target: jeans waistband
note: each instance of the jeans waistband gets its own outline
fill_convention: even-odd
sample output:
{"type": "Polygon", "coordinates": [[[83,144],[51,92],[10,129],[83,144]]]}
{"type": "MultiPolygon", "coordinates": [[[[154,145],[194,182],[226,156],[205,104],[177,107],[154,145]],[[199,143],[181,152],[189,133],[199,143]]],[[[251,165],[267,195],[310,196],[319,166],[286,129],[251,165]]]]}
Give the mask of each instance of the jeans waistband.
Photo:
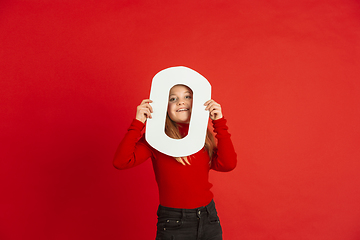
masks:
{"type": "Polygon", "coordinates": [[[157,214],[158,216],[163,215],[182,215],[183,217],[186,215],[190,216],[192,215],[197,216],[203,212],[206,212],[210,214],[211,212],[216,211],[215,208],[215,204],[213,200],[208,204],[208,205],[197,208],[191,209],[173,208],[167,207],[160,205],[159,206],[157,214]]]}

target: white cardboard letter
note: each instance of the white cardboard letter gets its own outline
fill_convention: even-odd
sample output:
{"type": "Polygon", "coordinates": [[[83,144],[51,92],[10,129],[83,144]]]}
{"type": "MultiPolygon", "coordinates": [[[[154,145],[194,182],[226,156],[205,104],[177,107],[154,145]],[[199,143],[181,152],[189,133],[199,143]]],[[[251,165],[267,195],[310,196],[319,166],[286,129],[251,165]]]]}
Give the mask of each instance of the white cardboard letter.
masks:
{"type": "Polygon", "coordinates": [[[209,116],[209,112],[205,110],[204,103],[211,99],[211,86],[207,79],[195,71],[189,68],[181,66],[176,67],[170,67],[159,72],[154,76],[151,87],[150,98],[153,102],[151,103],[152,109],[153,107],[152,119],[147,119],[145,137],[147,142],[155,149],[167,155],[175,157],[181,157],[188,156],[197,152],[203,148],[205,141],[209,116]],[[172,87],[178,84],[187,85],[193,92],[193,101],[191,117],[189,127],[188,135],[181,139],[175,139],[171,138],[165,134],[165,122],[168,104],[169,92],[172,87]]]}

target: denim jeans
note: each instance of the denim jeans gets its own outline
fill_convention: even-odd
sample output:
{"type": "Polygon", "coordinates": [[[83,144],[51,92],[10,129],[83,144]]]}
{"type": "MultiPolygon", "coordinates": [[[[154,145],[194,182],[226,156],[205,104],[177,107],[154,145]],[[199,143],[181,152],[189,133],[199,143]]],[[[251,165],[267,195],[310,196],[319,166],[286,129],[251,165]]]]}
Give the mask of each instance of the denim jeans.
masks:
{"type": "Polygon", "coordinates": [[[156,240],[222,240],[222,230],[213,199],[208,205],[199,208],[193,209],[182,209],[165,207],[160,205],[157,213],[158,217],[157,230],[156,240]]]}

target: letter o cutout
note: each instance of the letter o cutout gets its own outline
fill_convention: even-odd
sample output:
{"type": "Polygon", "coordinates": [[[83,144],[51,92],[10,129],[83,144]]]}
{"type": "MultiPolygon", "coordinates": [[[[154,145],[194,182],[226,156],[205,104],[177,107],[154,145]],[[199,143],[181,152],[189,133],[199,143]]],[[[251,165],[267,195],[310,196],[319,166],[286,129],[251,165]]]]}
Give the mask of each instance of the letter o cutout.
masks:
{"type": "Polygon", "coordinates": [[[150,98],[153,102],[151,104],[153,111],[151,119],[147,119],[145,137],[147,142],[158,151],[170,156],[177,157],[181,157],[188,156],[197,152],[204,147],[206,135],[209,116],[209,112],[205,110],[204,103],[211,99],[211,86],[207,79],[197,72],[189,68],[181,66],[176,67],[171,67],[158,72],[153,78],[151,87],[150,98]],[[166,135],[165,130],[165,121],[167,112],[169,93],[170,89],[174,86],[179,84],[186,85],[193,91],[193,97],[192,110],[188,134],[183,139],[173,139],[166,135]]]}

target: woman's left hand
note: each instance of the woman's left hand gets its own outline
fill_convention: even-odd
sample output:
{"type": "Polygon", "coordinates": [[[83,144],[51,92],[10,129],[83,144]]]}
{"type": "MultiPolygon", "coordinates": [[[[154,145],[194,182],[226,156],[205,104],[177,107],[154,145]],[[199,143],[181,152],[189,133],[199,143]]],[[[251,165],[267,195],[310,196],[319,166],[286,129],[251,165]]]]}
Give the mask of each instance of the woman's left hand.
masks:
{"type": "Polygon", "coordinates": [[[210,114],[210,119],[213,120],[217,120],[222,118],[223,117],[221,109],[221,105],[214,101],[215,100],[209,99],[204,105],[206,106],[205,110],[208,110],[210,114]]]}

